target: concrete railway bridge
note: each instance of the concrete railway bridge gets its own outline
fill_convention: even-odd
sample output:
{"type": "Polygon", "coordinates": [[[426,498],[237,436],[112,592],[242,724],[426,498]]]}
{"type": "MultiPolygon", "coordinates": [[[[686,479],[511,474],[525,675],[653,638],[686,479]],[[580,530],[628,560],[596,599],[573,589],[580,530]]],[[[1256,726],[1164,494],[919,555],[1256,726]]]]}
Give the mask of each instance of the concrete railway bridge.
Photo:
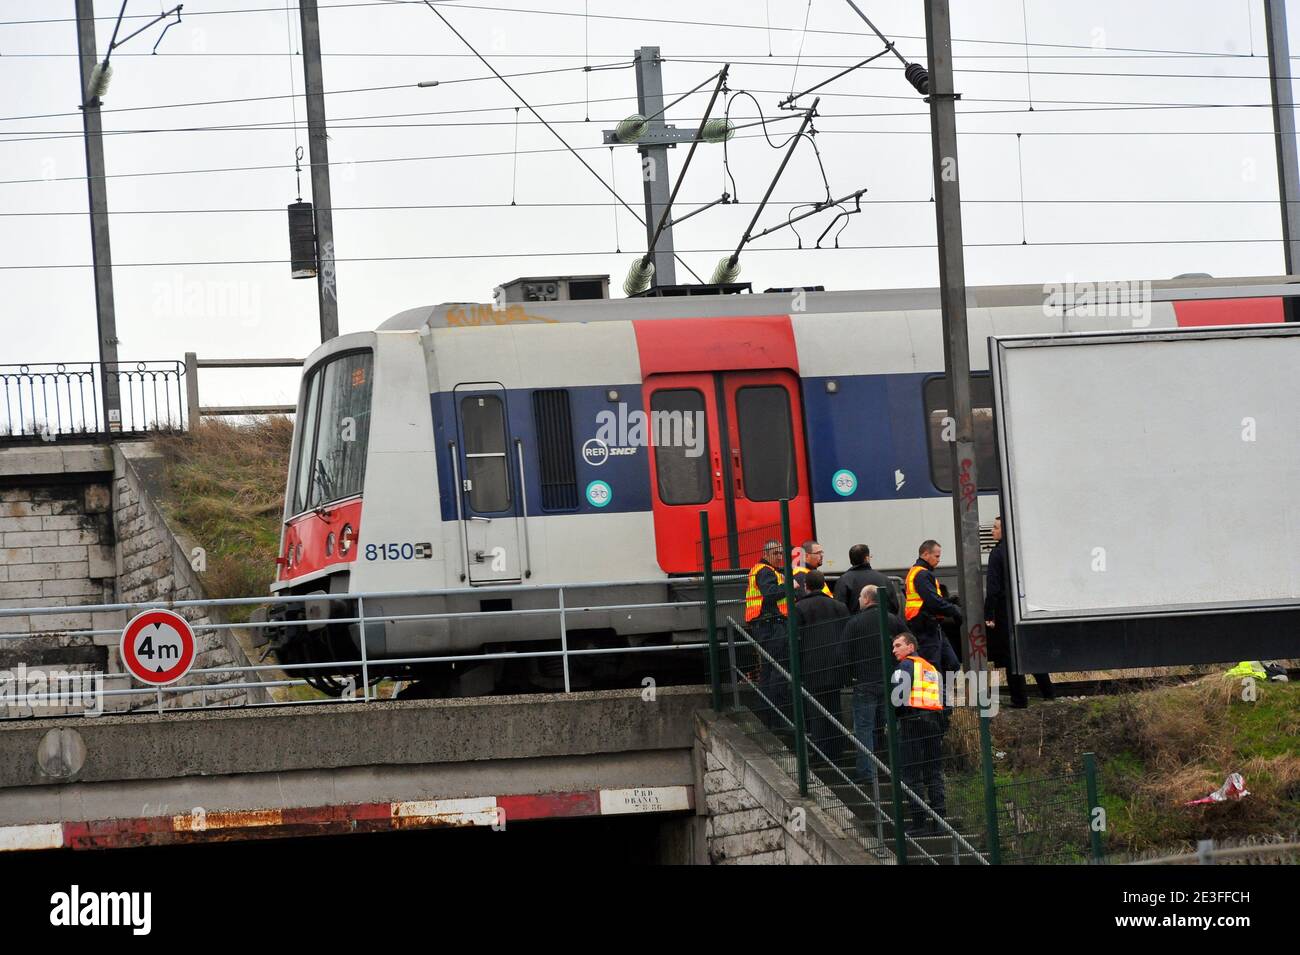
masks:
{"type": "Polygon", "coordinates": [[[157,504],[161,462],[144,442],[78,443],[48,442],[0,449],[0,676],[10,696],[1,701],[0,766],[0,851],[70,851],[450,827],[509,831],[538,826],[589,826],[594,818],[639,842],[637,858],[680,863],[870,863],[887,861],[817,802],[804,798],[746,716],[713,712],[707,687],[690,686],[459,699],[276,703],[266,673],[256,672],[259,656],[246,630],[227,622],[219,605],[191,605],[187,615],[197,634],[195,669],[245,668],[244,681],[183,687],[164,696],[129,688],[116,647],[130,604],[175,604],[205,597],[190,560],[193,542],[174,530],[157,504]],[[102,715],[27,707],[13,696],[14,681],[55,669],[105,678],[102,715]]]}

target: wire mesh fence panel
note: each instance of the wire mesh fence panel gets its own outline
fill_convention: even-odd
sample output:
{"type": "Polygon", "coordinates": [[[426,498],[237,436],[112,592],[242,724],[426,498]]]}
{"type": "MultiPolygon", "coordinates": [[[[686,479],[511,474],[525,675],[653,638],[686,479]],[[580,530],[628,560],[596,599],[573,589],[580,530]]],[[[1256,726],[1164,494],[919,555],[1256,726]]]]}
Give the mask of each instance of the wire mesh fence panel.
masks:
{"type": "MultiPolygon", "coordinates": [[[[762,559],[767,548],[772,544],[781,544],[781,527],[779,523],[741,527],[733,534],[728,531],[718,532],[716,527],[710,531],[709,542],[714,568],[720,571],[729,570],[740,570],[747,571],[762,559]]],[[[703,540],[696,540],[696,560],[703,561],[703,540]]],[[[794,556],[801,561],[802,553],[796,549],[794,556]]]]}
{"type": "Polygon", "coordinates": [[[1012,864],[1076,864],[1089,862],[1090,856],[1089,808],[1084,774],[1080,772],[1022,781],[998,783],[995,788],[998,828],[1003,861],[1012,864]]]}

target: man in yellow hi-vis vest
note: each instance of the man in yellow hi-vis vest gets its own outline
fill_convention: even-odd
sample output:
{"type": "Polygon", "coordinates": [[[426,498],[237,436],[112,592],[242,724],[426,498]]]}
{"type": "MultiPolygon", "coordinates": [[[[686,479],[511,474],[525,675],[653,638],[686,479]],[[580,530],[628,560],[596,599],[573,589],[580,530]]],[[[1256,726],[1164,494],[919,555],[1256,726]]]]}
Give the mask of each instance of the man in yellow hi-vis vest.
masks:
{"type": "Polygon", "coordinates": [[[933,539],[922,542],[918,550],[918,559],[909,570],[905,579],[904,619],[909,628],[916,637],[918,653],[932,664],[945,671],[959,668],[960,663],[940,627],[939,618],[948,617],[960,623],[962,619],[961,609],[940,595],[934,571],[941,561],[941,545],[933,539]]]}
{"type": "MultiPolygon", "coordinates": [[[[745,596],[745,625],[753,639],[782,667],[788,669],[788,633],[786,621],[789,610],[785,597],[784,580],[781,570],[784,566],[784,549],[780,541],[770,540],[764,544],[763,556],[749,571],[745,596]]],[[[761,658],[758,685],[760,697],[755,703],[758,711],[771,728],[786,725],[776,714],[787,711],[790,698],[788,681],[765,658],[761,658]]]]}
{"type": "MultiPolygon", "coordinates": [[[[948,724],[943,709],[943,692],[940,674],[934,665],[918,653],[915,637],[910,632],[894,636],[892,647],[897,664],[892,679],[891,700],[897,711],[903,764],[900,768],[903,782],[927,803],[941,817],[946,816],[946,798],[942,767],[942,741],[948,724]]],[[[914,801],[909,798],[912,820],[909,835],[939,835],[938,823],[914,801]]]]}

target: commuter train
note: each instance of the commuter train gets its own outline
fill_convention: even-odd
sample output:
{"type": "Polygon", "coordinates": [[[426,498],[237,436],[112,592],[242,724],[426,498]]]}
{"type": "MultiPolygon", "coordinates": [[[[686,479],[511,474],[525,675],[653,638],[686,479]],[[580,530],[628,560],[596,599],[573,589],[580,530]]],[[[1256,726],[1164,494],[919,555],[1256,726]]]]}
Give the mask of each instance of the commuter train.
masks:
{"type": "MultiPolygon", "coordinates": [[[[793,540],[814,537],[824,545],[829,573],[845,570],[850,545],[867,542],[877,569],[900,573],[914,560],[918,541],[934,537],[955,558],[950,462],[942,431],[948,414],[938,291],[800,291],[427,306],[401,312],[373,331],[343,335],[316,348],[303,367],[274,594],[335,594],[331,602],[274,604],[271,619],[307,621],[266,631],[284,663],[356,660],[362,625],[321,618],[357,618],[360,594],[372,677],[386,659],[558,646],[559,628],[554,615],[482,613],[556,607],[559,582],[568,608],[698,600],[699,585],[680,583],[701,571],[700,510],[708,512],[715,567],[746,568],[779,521],[779,499],[788,497],[793,540]],[[428,614],[425,619],[383,619],[385,614],[428,614]]],[[[981,527],[986,533],[998,508],[987,341],[991,335],[1282,322],[1285,279],[1232,280],[1186,279],[1126,286],[1011,286],[968,289],[981,527]]],[[[698,638],[699,614],[663,606],[586,611],[567,619],[569,648],[631,645],[698,638]]],[[[318,688],[338,693],[338,679],[313,676],[318,688]]],[[[1072,408],[1043,408],[1067,421],[1072,408]]],[[[538,662],[537,675],[552,679],[554,670],[538,662]]]]}

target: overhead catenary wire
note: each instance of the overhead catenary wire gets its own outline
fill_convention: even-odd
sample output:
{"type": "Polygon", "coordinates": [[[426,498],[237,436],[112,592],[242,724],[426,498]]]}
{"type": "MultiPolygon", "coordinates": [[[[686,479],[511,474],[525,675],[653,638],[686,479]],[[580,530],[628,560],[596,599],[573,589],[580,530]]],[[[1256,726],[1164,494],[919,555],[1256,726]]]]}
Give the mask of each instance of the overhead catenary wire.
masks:
{"type": "MultiPolygon", "coordinates": [[[[187,108],[269,101],[289,98],[288,93],[249,97],[238,97],[215,100],[109,108],[100,110],[104,115],[126,112],[163,109],[187,108]]],[[[414,82],[324,91],[323,95],[338,95],[377,92],[415,88],[418,84],[414,82]]],[[[63,112],[0,117],[2,122],[74,116],[81,116],[80,110],[63,112]]],[[[525,71],[503,75],[508,78],[564,73],[580,71],[585,67],[563,67],[550,69],[525,71]]],[[[501,78],[495,75],[489,76],[454,78],[439,81],[440,86],[491,80],[501,78]]],[[[591,69],[609,69],[632,68],[631,61],[607,64],[591,69]]]]}
{"type": "MultiPolygon", "coordinates": [[[[1277,136],[1274,130],[1105,130],[1101,131],[1024,131],[1023,136],[1058,137],[1182,137],[1277,136]]],[[[108,173],[102,179],[144,178],[158,176],[204,175],[255,172],[294,168],[293,163],[271,163],[245,166],[151,170],[132,172],[108,173]]],[[[514,150],[508,149],[476,152],[332,161],[331,166],[394,164],[398,163],[446,161],[514,156],[514,150]]],[[[929,136],[929,130],[865,129],[834,129],[819,127],[818,134],[836,136],[929,136]]],[[[0,180],[0,186],[51,183],[88,180],[85,175],[75,176],[58,176],[0,180]]],[[[519,155],[559,154],[566,152],[583,152],[606,148],[602,145],[560,148],[541,148],[519,151],[519,155]]],[[[1006,130],[965,130],[961,135],[969,137],[1016,136],[1018,132],[1006,130]]],[[[619,196],[621,204],[644,225],[644,219],[619,196]]],[[[737,136],[732,139],[757,139],[759,135],[737,136]]],[[[604,184],[603,177],[596,176],[604,184]]]]}
{"type": "MultiPolygon", "coordinates": [[[[578,17],[623,22],[753,31],[797,32],[799,28],[772,26],[769,18],[767,24],[756,24],[605,13],[596,13],[512,7],[478,3],[457,3],[454,8],[458,10],[569,18],[578,17]]],[[[1247,54],[1230,51],[1185,50],[1113,46],[1106,51],[1152,55],[1173,55],[1238,59],[1252,59],[1247,54]]],[[[425,0],[360,0],[360,2],[346,2],[320,5],[321,10],[327,10],[422,4],[425,0]]],[[[252,7],[196,11],[186,16],[249,15],[263,13],[279,13],[280,7],[252,7]]],[[[954,37],[953,43],[962,43],[1021,47],[1023,41],[982,38],[954,37]]],[[[74,17],[0,21],[0,26],[16,26],[76,22],[74,17]]],[[[1035,47],[1095,51],[1091,44],[1036,42],[1035,47]]],[[[809,33],[835,37],[850,35],[870,36],[866,33],[839,29],[809,29],[809,33]]],[[[926,41],[923,35],[895,33],[898,40],[926,41]]],[[[113,17],[98,17],[97,20],[109,20],[113,17]]]]}
{"type": "MultiPolygon", "coordinates": [[[[594,169],[528,102],[478,51],[447,19],[430,0],[424,0],[424,5],[436,15],[465,45],[510,91],[561,143],[591,174],[608,191],[644,226],[645,221],[594,169]]],[[[674,259],[682,264],[698,281],[702,281],[696,273],[674,252],[674,259]]]]}
{"type": "MultiPolygon", "coordinates": [[[[561,201],[557,202],[525,202],[513,204],[504,202],[403,204],[333,206],[333,212],[397,212],[512,209],[622,209],[621,203],[602,201],[561,201]]],[[[1085,206],[1108,205],[1260,205],[1275,207],[1279,203],[1276,198],[1207,199],[1203,198],[1154,198],[1150,199],[1116,198],[1022,199],[1018,197],[1003,199],[963,199],[963,205],[1080,205],[1085,206]]],[[[112,209],[109,216],[146,215],[267,214],[284,215],[284,206],[264,207],[188,208],[162,209],[112,209]]],[[[0,211],[0,217],[30,217],[85,216],[85,209],[68,210],[46,210],[0,211]]],[[[922,199],[861,199],[867,205],[927,205],[933,201],[929,197],[922,199]]],[[[768,206],[799,206],[815,204],[807,200],[785,200],[771,199],[768,206]]],[[[758,201],[740,201],[729,197],[726,205],[755,206],[758,201]]],[[[690,206],[703,200],[687,201],[690,206]]],[[[717,204],[717,200],[711,200],[707,205],[717,204]]]]}
{"type": "MultiPolygon", "coordinates": [[[[104,131],[105,138],[141,135],[159,135],[179,133],[274,132],[289,130],[290,126],[277,120],[256,123],[206,126],[163,127],[104,131]]],[[[1036,115],[1141,112],[1206,109],[1271,108],[1271,104],[1153,104],[1144,106],[1121,107],[1071,108],[1033,111],[1036,115]]],[[[518,124],[511,120],[480,120],[463,122],[351,123],[341,120],[330,125],[332,130],[514,127],[518,124]]],[[[1238,135],[1274,135],[1272,130],[1177,131],[1173,130],[1146,129],[1142,130],[1030,130],[1025,135],[1238,135]]],[[[24,130],[11,133],[0,131],[0,143],[39,142],[82,138],[83,134],[74,130],[24,130]]],[[[821,113],[825,119],[900,118],[924,118],[925,112],[878,112],[821,113]]],[[[1026,109],[989,109],[985,110],[965,110],[959,114],[959,119],[1027,114],[1026,109]]],[[[797,114],[735,122],[734,130],[770,125],[800,118],[797,114]]],[[[554,118],[548,121],[555,125],[585,125],[591,120],[554,118]]],[[[1012,134],[1008,131],[964,130],[963,135],[1012,134]]],[[[913,133],[921,131],[889,130],[882,133],[913,133]]],[[[618,118],[612,117],[599,122],[616,123],[618,118]]],[[[528,120],[521,125],[543,125],[528,120]]],[[[425,114],[397,114],[417,116],[425,114]]]]}
{"type": "MultiPolygon", "coordinates": [[[[1272,103],[1212,103],[1092,99],[1040,99],[1037,104],[1078,105],[1094,105],[1104,109],[1113,107],[1174,108],[1272,108],[1272,103]]],[[[103,113],[146,111],[156,109],[193,108],[288,98],[282,95],[274,96],[235,98],[219,100],[104,109],[103,113]]],[[[340,118],[339,123],[350,119],[381,118],[391,116],[447,115],[457,113],[498,111],[512,109],[513,105],[492,106],[340,118]]],[[[822,97],[833,97],[915,101],[915,96],[845,91],[824,91],[822,97]]],[[[0,117],[0,122],[16,122],[37,119],[79,116],[80,112],[69,112],[0,117]]],[[[963,97],[963,103],[1023,103],[1023,97],[984,97],[968,95],[963,97]]],[[[326,95],[383,91],[411,88],[412,84],[325,91],[326,95]]],[[[439,81],[441,85],[495,79],[488,76],[439,81]]],[[[784,91],[747,87],[750,92],[784,96],[784,91]]],[[[632,96],[617,96],[591,100],[591,102],[609,102],[636,98],[632,96]]],[[[585,101],[577,100],[539,105],[543,108],[565,105],[575,105],[585,101]]],[[[239,128],[267,125],[271,123],[233,124],[222,128],[239,128]]],[[[922,112],[912,113],[881,113],[882,116],[929,115],[922,112]]],[[[508,75],[514,77],[553,71],[531,71],[508,75]]],[[[629,68],[631,63],[621,63],[614,68],[629,68]]],[[[993,111],[964,111],[962,115],[993,111]]],[[[1051,110],[1047,112],[1066,112],[1062,110],[1051,110]]],[[[1284,106],[1294,106],[1298,104],[1280,104],[1284,106]]]]}
{"type": "MultiPolygon", "coordinates": [[[[591,250],[540,250],[521,252],[460,253],[389,256],[367,256],[339,258],[335,261],[356,263],[546,257],[594,257],[615,254],[611,249],[591,250]]],[[[1276,244],[1279,240],[1274,236],[1266,238],[1128,239],[1063,241],[1043,241],[1032,244],[1037,247],[1070,247],[1150,246],[1276,244]]],[[[769,247],[751,247],[745,250],[748,254],[769,253],[828,253],[840,251],[885,251],[934,250],[936,243],[898,243],[900,244],[845,245],[832,248],[806,249],[785,246],[769,247]]],[[[113,263],[115,268],[287,265],[290,259],[270,259],[171,261],[113,263]]],[[[45,263],[36,264],[0,265],[0,271],[38,271],[62,269],[91,269],[92,263],[45,263]]],[[[1022,242],[970,242],[964,244],[967,249],[1021,248],[1022,242]]],[[[698,248],[682,250],[686,254],[706,254],[731,253],[730,248],[698,248]]]]}

